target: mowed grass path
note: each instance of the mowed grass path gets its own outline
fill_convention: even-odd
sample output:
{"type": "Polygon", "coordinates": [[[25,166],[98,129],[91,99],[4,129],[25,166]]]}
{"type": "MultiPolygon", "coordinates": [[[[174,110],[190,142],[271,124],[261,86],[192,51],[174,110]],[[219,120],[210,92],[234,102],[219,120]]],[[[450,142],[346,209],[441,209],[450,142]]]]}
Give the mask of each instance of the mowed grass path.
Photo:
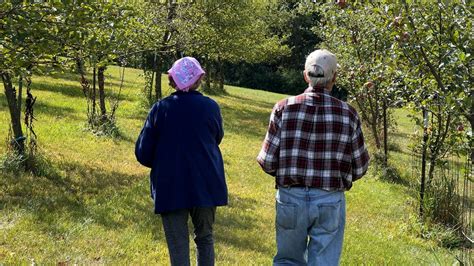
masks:
{"type": "MultiPolygon", "coordinates": [[[[140,89],[144,85],[139,70],[128,69],[121,103],[117,115],[122,137],[115,139],[94,136],[84,129],[86,118],[86,105],[77,77],[71,74],[55,75],[51,77],[34,77],[33,92],[38,97],[35,112],[37,118],[36,125],[40,150],[50,162],[51,166],[42,177],[5,175],[0,176],[0,264],[35,263],[126,264],[168,264],[168,255],[160,218],[153,214],[149,190],[148,170],[137,163],[134,156],[134,144],[147,113],[140,105],[140,89]]],[[[225,124],[225,136],[221,147],[224,158],[230,201],[229,206],[218,209],[215,230],[217,265],[270,265],[275,251],[274,216],[274,180],[261,171],[255,160],[265,133],[271,108],[276,101],[287,96],[283,95],[228,86],[228,95],[212,97],[220,104],[225,124]]],[[[455,260],[447,250],[438,248],[435,243],[419,238],[410,231],[409,217],[415,215],[415,197],[406,186],[380,181],[372,172],[356,183],[351,191],[346,194],[348,205],[346,232],[342,264],[368,264],[415,265],[445,262],[450,264],[455,260]]],[[[4,154],[9,118],[4,93],[0,97],[0,153],[4,154]]],[[[112,90],[116,91],[119,83],[117,67],[107,69],[107,86],[113,85],[112,90]]],[[[170,92],[164,76],[162,80],[165,93],[170,92]]],[[[403,132],[411,130],[403,124],[403,132]]]]}

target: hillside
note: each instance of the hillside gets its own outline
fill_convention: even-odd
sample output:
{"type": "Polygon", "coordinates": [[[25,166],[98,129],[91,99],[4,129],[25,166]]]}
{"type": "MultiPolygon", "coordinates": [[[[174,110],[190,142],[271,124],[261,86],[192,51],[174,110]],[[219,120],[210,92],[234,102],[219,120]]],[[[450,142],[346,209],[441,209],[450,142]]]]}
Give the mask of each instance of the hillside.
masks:
{"type": "MultiPolygon", "coordinates": [[[[146,110],[140,106],[140,92],[143,82],[139,70],[127,69],[123,97],[117,114],[121,137],[114,139],[95,136],[85,130],[86,104],[77,77],[71,74],[61,74],[33,79],[33,92],[38,98],[35,111],[39,148],[45,158],[43,176],[4,174],[0,178],[0,264],[67,262],[85,264],[104,263],[111,264],[122,263],[141,264],[156,262],[161,265],[168,265],[168,255],[160,218],[153,214],[151,200],[149,196],[148,170],[135,162],[134,143],[146,116],[146,110]]],[[[224,158],[230,199],[230,205],[218,209],[215,232],[217,265],[270,265],[275,250],[274,229],[274,184],[272,179],[261,171],[255,160],[265,133],[271,108],[276,101],[287,96],[272,93],[227,86],[227,96],[212,96],[221,106],[224,120],[225,136],[221,147],[224,158]]],[[[354,184],[353,189],[347,193],[347,223],[342,264],[371,264],[414,265],[440,263],[454,263],[454,257],[449,250],[440,248],[432,241],[422,239],[411,229],[416,210],[416,195],[407,186],[381,181],[372,168],[368,175],[354,184]]],[[[398,110],[395,116],[399,118],[398,144],[401,151],[393,154],[398,165],[409,165],[404,136],[413,130],[404,110],[398,110]]],[[[0,154],[5,154],[9,116],[4,93],[0,97],[0,154]]],[[[107,72],[106,86],[113,85],[113,92],[119,86],[118,68],[112,66],[107,72]]],[[[171,93],[163,75],[162,81],[165,93],[171,93]]]]}

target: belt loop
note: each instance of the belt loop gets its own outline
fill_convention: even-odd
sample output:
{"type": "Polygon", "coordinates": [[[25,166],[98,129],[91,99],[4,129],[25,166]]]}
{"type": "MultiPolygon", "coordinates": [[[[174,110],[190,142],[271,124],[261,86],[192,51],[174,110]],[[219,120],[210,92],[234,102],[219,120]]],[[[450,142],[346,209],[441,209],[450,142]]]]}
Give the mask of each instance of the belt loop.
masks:
{"type": "Polygon", "coordinates": [[[307,193],[309,190],[309,186],[305,186],[304,189],[307,193]]]}

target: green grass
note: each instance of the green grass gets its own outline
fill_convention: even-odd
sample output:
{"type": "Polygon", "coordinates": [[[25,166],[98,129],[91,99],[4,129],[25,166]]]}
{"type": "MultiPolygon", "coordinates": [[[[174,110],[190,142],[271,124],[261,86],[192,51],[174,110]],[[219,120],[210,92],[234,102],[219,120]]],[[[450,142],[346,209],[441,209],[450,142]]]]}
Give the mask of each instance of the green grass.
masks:
{"type": "MultiPolygon", "coordinates": [[[[33,92],[38,98],[36,109],[36,129],[41,153],[46,157],[47,175],[41,176],[3,174],[0,178],[0,264],[53,263],[64,262],[86,264],[168,264],[168,255],[160,218],[153,214],[152,202],[149,196],[148,170],[137,163],[134,156],[134,142],[145,119],[146,111],[140,108],[140,89],[143,83],[139,70],[127,69],[122,101],[117,114],[121,137],[116,139],[95,136],[85,130],[86,106],[76,75],[58,74],[51,77],[34,77],[33,92]]],[[[230,200],[229,206],[218,209],[215,231],[217,264],[222,265],[270,265],[275,251],[274,220],[274,181],[261,171],[255,160],[265,133],[270,112],[275,102],[287,96],[272,93],[227,86],[228,95],[212,97],[221,105],[226,133],[221,147],[224,157],[230,200]]],[[[412,265],[446,263],[452,264],[455,260],[450,251],[438,247],[434,242],[419,238],[411,229],[410,217],[416,215],[416,199],[409,187],[381,181],[372,171],[356,184],[347,195],[347,223],[342,264],[371,264],[412,265]]],[[[6,140],[9,118],[5,97],[0,93],[0,141],[6,140]]],[[[398,166],[410,160],[406,147],[407,142],[402,135],[396,140],[401,150],[391,156],[398,166]]],[[[404,116],[404,111],[398,111],[400,134],[412,133],[411,123],[404,116]]],[[[119,83],[117,67],[111,67],[107,73],[112,74],[107,80],[116,92],[119,83]]],[[[163,76],[162,81],[165,93],[171,92],[163,76]]],[[[0,145],[0,154],[5,153],[5,145],[0,145]]]]}

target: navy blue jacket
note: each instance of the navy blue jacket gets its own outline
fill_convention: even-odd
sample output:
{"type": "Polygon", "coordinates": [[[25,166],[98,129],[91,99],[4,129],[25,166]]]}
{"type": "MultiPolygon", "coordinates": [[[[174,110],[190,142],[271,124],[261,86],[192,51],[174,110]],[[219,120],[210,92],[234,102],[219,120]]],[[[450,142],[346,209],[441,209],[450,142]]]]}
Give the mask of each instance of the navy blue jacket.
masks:
{"type": "Polygon", "coordinates": [[[161,213],[181,209],[196,207],[209,207],[226,205],[228,200],[222,155],[218,146],[224,135],[220,110],[216,102],[196,91],[184,92],[178,91],[156,103],[151,110],[136,143],[135,152],[136,158],[142,165],[151,168],[150,178],[151,188],[151,194],[155,204],[155,213],[161,213]]]}

